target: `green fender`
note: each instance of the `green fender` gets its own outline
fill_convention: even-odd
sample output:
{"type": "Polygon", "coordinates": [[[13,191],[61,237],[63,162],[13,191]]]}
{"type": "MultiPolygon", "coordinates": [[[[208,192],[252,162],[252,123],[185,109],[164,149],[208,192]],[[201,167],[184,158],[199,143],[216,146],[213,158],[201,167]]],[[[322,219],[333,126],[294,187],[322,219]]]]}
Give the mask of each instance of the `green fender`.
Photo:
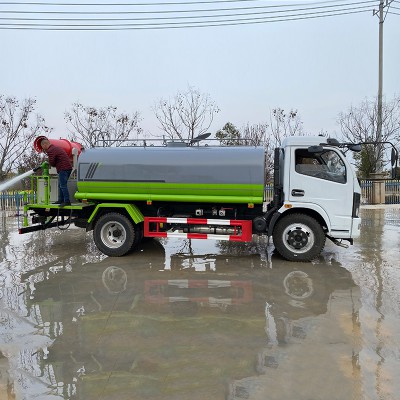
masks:
{"type": "Polygon", "coordinates": [[[93,220],[100,208],[110,208],[108,209],[117,208],[124,208],[128,213],[134,222],[136,224],[140,223],[144,221],[144,219],[143,215],[137,206],[133,204],[107,203],[100,203],[102,204],[98,204],[88,220],[89,225],[93,220]]]}

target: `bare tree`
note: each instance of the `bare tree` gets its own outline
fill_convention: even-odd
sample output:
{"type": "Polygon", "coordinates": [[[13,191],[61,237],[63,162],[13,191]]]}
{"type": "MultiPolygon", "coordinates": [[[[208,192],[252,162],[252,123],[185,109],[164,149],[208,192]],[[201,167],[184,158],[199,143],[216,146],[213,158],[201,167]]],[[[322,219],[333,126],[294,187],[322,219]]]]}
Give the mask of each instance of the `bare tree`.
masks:
{"type": "Polygon", "coordinates": [[[36,99],[28,98],[21,101],[12,96],[6,97],[0,94],[0,179],[3,180],[5,176],[21,167],[21,156],[26,152],[28,148],[33,146],[33,140],[37,135],[50,133],[51,129],[46,126],[44,118],[37,114],[33,115],[36,103],[36,99]]]}
{"type": "Polygon", "coordinates": [[[297,110],[291,109],[287,114],[283,108],[277,107],[270,112],[270,127],[271,133],[274,139],[276,147],[280,146],[283,138],[290,136],[299,136],[303,134],[303,123],[301,119],[297,110]]]}
{"type": "Polygon", "coordinates": [[[220,144],[229,146],[232,145],[245,145],[264,146],[266,142],[270,142],[270,137],[268,134],[268,124],[264,123],[255,124],[251,125],[248,122],[240,131],[233,123],[227,122],[222,129],[218,130],[215,135],[220,142],[220,144]]]}
{"type": "Polygon", "coordinates": [[[274,149],[280,146],[283,139],[288,136],[300,136],[303,132],[303,123],[297,110],[292,109],[287,113],[281,108],[277,107],[270,112],[270,124],[266,123],[251,124],[247,123],[239,132],[233,124],[228,123],[220,130],[216,133],[216,137],[220,140],[221,144],[232,145],[250,145],[263,146],[266,154],[266,177],[267,181],[272,181],[273,177],[274,157],[274,149]]]}
{"type": "Polygon", "coordinates": [[[251,124],[247,123],[242,130],[242,138],[245,139],[245,144],[247,145],[264,146],[269,145],[270,141],[270,136],[269,138],[268,131],[269,125],[266,123],[251,124]]]}
{"type": "MultiPolygon", "coordinates": [[[[377,132],[377,122],[378,118],[377,103],[376,99],[372,100],[366,99],[358,106],[352,106],[345,112],[341,112],[338,117],[338,123],[340,124],[342,135],[345,141],[356,143],[369,142],[375,143],[378,141],[377,132]]],[[[382,113],[382,132],[381,141],[392,141],[396,145],[400,139],[400,96],[396,96],[391,100],[387,102],[384,98],[382,113]]],[[[369,145],[364,146],[360,156],[356,157],[356,165],[363,176],[367,177],[369,173],[373,173],[377,171],[378,160],[383,159],[384,147],[380,146],[369,145]]]]}
{"type": "Polygon", "coordinates": [[[96,146],[110,147],[111,146],[120,146],[127,140],[136,138],[143,132],[139,125],[140,121],[140,116],[139,112],[135,112],[131,115],[117,112],[117,107],[111,106],[100,108],[86,106],[77,102],[72,104],[72,109],[64,114],[70,134],[69,139],[76,141],[89,148],[96,146]]]}
{"type": "Polygon", "coordinates": [[[246,139],[245,144],[250,145],[263,146],[265,150],[265,173],[267,182],[271,182],[273,178],[274,156],[274,149],[276,145],[274,138],[269,132],[269,125],[266,123],[261,123],[250,125],[248,124],[244,126],[242,135],[246,139]]]}
{"type": "Polygon", "coordinates": [[[207,132],[213,121],[215,114],[219,112],[219,109],[209,95],[201,93],[199,90],[189,86],[186,92],[178,92],[172,100],[167,100],[163,99],[159,100],[153,108],[156,117],[161,125],[161,128],[170,139],[179,139],[183,141],[191,141],[194,137],[207,132]]]}
{"type": "MultiPolygon", "coordinates": [[[[42,164],[47,158],[44,153],[38,153],[33,147],[29,149],[28,149],[22,154],[17,163],[17,167],[18,173],[21,173],[28,170],[33,169],[38,166],[42,164]]],[[[42,173],[40,169],[37,173],[38,174],[42,173]]]]}

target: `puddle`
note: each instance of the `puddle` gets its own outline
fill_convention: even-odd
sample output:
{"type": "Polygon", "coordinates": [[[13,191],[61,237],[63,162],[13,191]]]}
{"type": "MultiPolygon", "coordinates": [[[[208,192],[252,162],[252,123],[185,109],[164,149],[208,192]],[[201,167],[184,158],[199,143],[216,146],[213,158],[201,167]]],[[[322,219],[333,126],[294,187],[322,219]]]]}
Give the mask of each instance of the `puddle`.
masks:
{"type": "Polygon", "coordinates": [[[261,240],[248,244],[226,242],[167,240],[145,242],[136,253],[120,258],[107,258],[97,250],[90,235],[75,227],[65,231],[52,230],[24,235],[16,234],[17,221],[10,217],[0,219],[0,398],[9,399],[183,399],[229,399],[394,399],[400,390],[399,316],[400,312],[399,231],[400,210],[363,209],[361,238],[347,250],[328,243],[320,258],[311,263],[291,263],[275,257],[272,246],[261,240]]]}

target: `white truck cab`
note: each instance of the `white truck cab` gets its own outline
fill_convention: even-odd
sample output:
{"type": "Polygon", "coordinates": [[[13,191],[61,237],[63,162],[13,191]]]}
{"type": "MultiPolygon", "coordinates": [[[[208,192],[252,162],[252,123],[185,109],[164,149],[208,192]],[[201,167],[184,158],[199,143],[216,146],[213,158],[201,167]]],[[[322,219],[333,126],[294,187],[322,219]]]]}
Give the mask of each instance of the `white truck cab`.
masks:
{"type": "Polygon", "coordinates": [[[335,139],[327,139],[323,137],[288,137],[283,141],[282,147],[275,150],[275,169],[274,180],[275,192],[274,205],[276,209],[269,223],[269,235],[273,237],[275,246],[281,255],[291,260],[305,261],[317,256],[324,246],[326,236],[337,244],[341,244],[340,240],[344,239],[352,243],[353,239],[360,236],[360,222],[359,213],[361,190],[357,177],[343,150],[335,139]]]}

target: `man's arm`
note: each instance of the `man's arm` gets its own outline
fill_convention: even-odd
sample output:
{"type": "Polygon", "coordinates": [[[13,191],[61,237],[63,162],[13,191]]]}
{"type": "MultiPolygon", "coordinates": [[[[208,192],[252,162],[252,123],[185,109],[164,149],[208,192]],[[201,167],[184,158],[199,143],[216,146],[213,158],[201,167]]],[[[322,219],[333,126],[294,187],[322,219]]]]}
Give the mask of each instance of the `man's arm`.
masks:
{"type": "Polygon", "coordinates": [[[53,167],[57,166],[56,165],[56,153],[54,147],[55,146],[50,146],[47,151],[48,158],[49,164],[53,167]]]}

